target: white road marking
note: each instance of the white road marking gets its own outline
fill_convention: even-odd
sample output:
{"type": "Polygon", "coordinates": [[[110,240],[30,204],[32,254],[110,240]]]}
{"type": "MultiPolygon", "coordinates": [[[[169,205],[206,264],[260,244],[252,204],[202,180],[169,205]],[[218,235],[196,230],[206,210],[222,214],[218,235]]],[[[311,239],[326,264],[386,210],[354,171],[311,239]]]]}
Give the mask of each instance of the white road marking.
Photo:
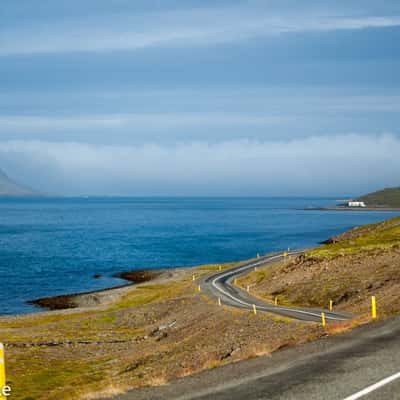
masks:
{"type": "Polygon", "coordinates": [[[382,380],[344,399],[345,400],[356,400],[380,388],[387,384],[391,383],[395,380],[400,378],[400,372],[397,373],[382,380]]]}
{"type": "MultiPolygon", "coordinates": [[[[218,285],[217,281],[233,273],[232,271],[228,271],[216,277],[212,282],[212,286],[219,291],[236,302],[240,304],[244,305],[248,307],[252,307],[252,305],[242,300],[237,298],[231,294],[227,292],[222,288],[218,285]]],[[[296,309],[281,307],[266,307],[260,306],[257,308],[267,311],[272,311],[273,309],[277,309],[285,311],[295,312],[300,314],[307,315],[320,318],[321,314],[309,311],[300,310],[296,309]]],[[[248,264],[234,271],[239,272],[265,263],[272,260],[282,258],[281,254],[276,256],[273,256],[254,263],[248,264]]],[[[331,320],[342,321],[346,321],[346,318],[335,317],[327,315],[326,318],[331,320]]],[[[297,254],[295,253],[289,253],[292,254],[297,254]]]]}

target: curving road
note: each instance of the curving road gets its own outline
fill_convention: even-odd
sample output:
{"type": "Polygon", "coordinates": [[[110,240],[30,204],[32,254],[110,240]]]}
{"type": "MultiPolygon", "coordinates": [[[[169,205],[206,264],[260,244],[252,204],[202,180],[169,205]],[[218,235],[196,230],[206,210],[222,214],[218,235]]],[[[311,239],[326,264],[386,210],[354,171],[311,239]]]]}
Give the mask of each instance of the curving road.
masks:
{"type": "MultiPolygon", "coordinates": [[[[220,298],[222,303],[230,306],[252,310],[254,304],[256,307],[257,311],[264,311],[269,312],[283,316],[305,321],[316,322],[321,322],[321,314],[323,311],[327,322],[334,322],[345,321],[351,319],[351,315],[343,313],[331,312],[329,310],[317,309],[295,308],[269,304],[252,296],[247,292],[241,289],[233,284],[234,279],[251,271],[256,267],[265,265],[285,259],[282,254],[277,254],[262,257],[241,266],[228,269],[213,275],[209,276],[201,281],[201,287],[207,294],[216,298],[220,298]]],[[[302,252],[291,252],[287,255],[297,255],[302,252]]]]}

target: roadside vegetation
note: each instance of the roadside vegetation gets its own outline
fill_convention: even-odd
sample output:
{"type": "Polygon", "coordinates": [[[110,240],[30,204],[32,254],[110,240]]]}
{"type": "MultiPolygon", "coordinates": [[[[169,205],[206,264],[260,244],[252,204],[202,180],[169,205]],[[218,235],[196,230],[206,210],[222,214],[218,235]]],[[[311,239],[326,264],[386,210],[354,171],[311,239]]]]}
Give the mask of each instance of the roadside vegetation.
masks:
{"type": "Polygon", "coordinates": [[[21,316],[0,318],[0,341],[6,343],[7,375],[15,400],[44,400],[93,399],[118,393],[137,387],[164,384],[174,379],[243,359],[271,353],[284,347],[315,339],[323,335],[337,333],[369,319],[370,295],[377,295],[379,317],[392,316],[400,311],[400,217],[383,223],[355,229],[337,237],[331,243],[309,251],[303,256],[262,268],[238,279],[237,284],[245,288],[249,286],[252,294],[272,302],[276,296],[281,304],[326,307],[332,299],[336,308],[351,312],[356,316],[354,321],[330,325],[324,330],[319,324],[305,323],[264,313],[255,314],[221,305],[198,290],[198,280],[201,276],[239,264],[212,265],[174,270],[171,276],[121,289],[117,296],[108,296],[106,301],[95,306],[53,311],[21,316]]]}

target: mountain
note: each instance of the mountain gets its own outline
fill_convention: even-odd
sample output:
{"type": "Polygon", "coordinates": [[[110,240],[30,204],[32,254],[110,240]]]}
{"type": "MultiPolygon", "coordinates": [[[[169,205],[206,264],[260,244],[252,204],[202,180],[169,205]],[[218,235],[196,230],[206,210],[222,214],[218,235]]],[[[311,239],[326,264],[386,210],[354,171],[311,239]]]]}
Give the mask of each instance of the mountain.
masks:
{"type": "Polygon", "coordinates": [[[38,195],[37,193],[14,182],[0,169],[0,197],[10,197],[31,196],[38,195]]]}
{"type": "Polygon", "coordinates": [[[394,188],[388,188],[365,195],[358,198],[357,201],[364,201],[367,206],[384,207],[389,207],[400,208],[400,187],[396,187],[394,188]]]}

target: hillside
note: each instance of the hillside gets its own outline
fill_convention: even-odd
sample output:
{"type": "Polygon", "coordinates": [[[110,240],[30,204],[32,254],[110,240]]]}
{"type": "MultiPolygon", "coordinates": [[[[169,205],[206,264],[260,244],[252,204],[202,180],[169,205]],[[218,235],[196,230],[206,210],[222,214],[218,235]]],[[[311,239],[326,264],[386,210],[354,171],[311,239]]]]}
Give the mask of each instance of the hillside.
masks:
{"type": "Polygon", "coordinates": [[[398,294],[400,290],[400,217],[386,221],[357,228],[331,239],[328,244],[308,251],[304,254],[274,267],[262,268],[238,280],[239,284],[244,287],[251,285],[253,294],[271,301],[277,296],[280,304],[313,307],[326,307],[332,299],[335,309],[350,312],[358,318],[367,318],[370,311],[370,296],[375,295],[379,302],[379,310],[380,316],[398,315],[400,311],[400,304],[398,294]]]}
{"type": "Polygon", "coordinates": [[[368,194],[360,197],[356,201],[364,201],[368,206],[383,207],[400,207],[400,186],[395,188],[388,188],[368,194]]]}
{"type": "Polygon", "coordinates": [[[0,197],[8,197],[17,196],[15,197],[24,196],[33,196],[37,193],[27,188],[21,186],[14,182],[0,169],[0,197]]]}

